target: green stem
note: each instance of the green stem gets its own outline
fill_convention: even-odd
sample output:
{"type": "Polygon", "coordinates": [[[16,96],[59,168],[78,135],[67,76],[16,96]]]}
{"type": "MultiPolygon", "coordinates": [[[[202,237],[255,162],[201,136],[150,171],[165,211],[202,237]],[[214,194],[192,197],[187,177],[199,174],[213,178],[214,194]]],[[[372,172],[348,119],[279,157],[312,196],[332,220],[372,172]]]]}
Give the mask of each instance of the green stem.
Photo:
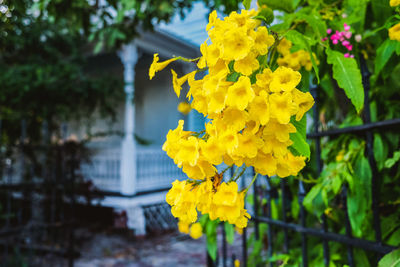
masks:
{"type": "Polygon", "coordinates": [[[244,167],[243,167],[241,172],[239,174],[234,180],[236,182],[243,174],[247,168],[246,166],[244,167]]]}
{"type": "Polygon", "coordinates": [[[258,173],[256,173],[253,178],[251,182],[248,186],[244,191],[248,191],[249,189],[255,181],[258,175],[258,173]]]}
{"type": "Polygon", "coordinates": [[[187,62],[194,62],[199,60],[200,58],[200,57],[192,59],[185,58],[181,56],[175,57],[178,59],[176,60],[181,60],[187,62]]]}
{"type": "Polygon", "coordinates": [[[234,165],[229,165],[231,166],[227,166],[224,170],[222,170],[221,174],[223,174],[234,165]]]}

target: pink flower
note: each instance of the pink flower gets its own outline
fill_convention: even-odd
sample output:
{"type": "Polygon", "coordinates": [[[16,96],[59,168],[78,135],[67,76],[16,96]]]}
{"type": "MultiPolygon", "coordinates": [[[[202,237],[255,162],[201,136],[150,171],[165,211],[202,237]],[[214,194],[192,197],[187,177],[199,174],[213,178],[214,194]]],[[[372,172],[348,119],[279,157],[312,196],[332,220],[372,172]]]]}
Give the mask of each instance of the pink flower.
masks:
{"type": "Polygon", "coordinates": [[[328,39],[329,38],[325,37],[320,39],[324,42],[328,40],[328,39]]]}
{"type": "Polygon", "coordinates": [[[354,57],[353,53],[352,55],[350,55],[351,58],[355,58],[354,57]]]}
{"type": "Polygon", "coordinates": [[[344,41],[342,41],[342,45],[347,47],[348,46],[350,45],[350,42],[346,40],[344,41]]]}
{"type": "Polygon", "coordinates": [[[345,31],[349,31],[351,27],[345,23],[344,24],[344,29],[345,31]]]}
{"type": "Polygon", "coordinates": [[[349,53],[345,53],[344,56],[345,58],[349,58],[350,56],[350,54],[349,53]]]}
{"type": "Polygon", "coordinates": [[[332,30],[333,29],[328,28],[327,30],[327,34],[331,34],[332,30]]]}
{"type": "Polygon", "coordinates": [[[336,45],[337,43],[338,45],[338,41],[339,40],[336,39],[332,40],[332,43],[336,45]]]}
{"type": "Polygon", "coordinates": [[[352,35],[352,32],[348,31],[344,33],[344,36],[348,39],[350,39],[352,35]]]}
{"type": "Polygon", "coordinates": [[[345,47],[350,51],[352,51],[353,46],[352,45],[349,45],[345,47]]]}

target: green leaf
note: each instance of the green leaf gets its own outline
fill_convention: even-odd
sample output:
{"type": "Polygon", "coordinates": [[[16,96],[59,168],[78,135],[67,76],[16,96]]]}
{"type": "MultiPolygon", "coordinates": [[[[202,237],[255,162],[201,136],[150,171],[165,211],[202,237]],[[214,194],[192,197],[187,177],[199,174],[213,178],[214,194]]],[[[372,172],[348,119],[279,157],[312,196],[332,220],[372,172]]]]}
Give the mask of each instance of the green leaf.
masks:
{"type": "Polygon", "coordinates": [[[383,168],[384,164],[384,160],[386,157],[385,153],[384,146],[381,136],[378,134],[374,134],[374,139],[373,148],[374,156],[378,166],[379,171],[380,170],[383,168]]]}
{"type": "Polygon", "coordinates": [[[206,247],[207,247],[207,251],[211,258],[215,261],[217,256],[217,248],[218,250],[217,244],[217,240],[215,239],[209,240],[211,239],[207,238],[206,247]]]}
{"type": "Polygon", "coordinates": [[[385,169],[386,168],[390,168],[394,166],[400,159],[400,151],[396,151],[395,153],[394,151],[393,157],[389,159],[386,160],[384,164],[385,169]]]}
{"type": "Polygon", "coordinates": [[[398,42],[394,40],[387,39],[378,47],[375,62],[375,75],[378,75],[384,67],[389,60],[393,53],[395,52],[397,45],[398,42]]]}
{"type": "Polygon", "coordinates": [[[218,220],[214,221],[210,220],[208,220],[206,226],[206,236],[207,236],[206,240],[206,244],[207,250],[211,258],[215,261],[217,256],[217,248],[218,250],[217,241],[217,234],[218,220]]]}
{"type": "Polygon", "coordinates": [[[362,227],[367,217],[368,212],[370,212],[371,198],[371,180],[372,174],[370,166],[367,159],[363,155],[363,150],[357,158],[355,163],[354,170],[354,176],[353,180],[354,184],[354,190],[348,192],[347,197],[347,208],[349,215],[350,222],[353,230],[354,235],[357,237],[361,237],[363,233],[362,227]]]}
{"type": "Polygon", "coordinates": [[[242,2],[246,10],[250,9],[251,1],[252,0],[243,0],[243,2],[242,2]]]}
{"type": "Polygon", "coordinates": [[[294,12],[300,2],[300,0],[258,0],[258,2],[260,6],[265,5],[273,9],[276,9],[284,11],[290,13],[294,12]]]}
{"type": "Polygon", "coordinates": [[[224,225],[224,227],[226,235],[226,239],[229,244],[233,244],[234,240],[235,232],[234,227],[233,225],[228,223],[229,222],[225,222],[224,225]]]}
{"type": "Polygon", "coordinates": [[[316,40],[302,34],[295,30],[290,31],[286,33],[286,38],[291,41],[292,41],[293,44],[302,49],[304,49],[309,52],[313,68],[319,84],[319,82],[320,82],[318,65],[317,65],[313,54],[311,48],[311,46],[315,44],[316,40]]]}
{"type": "Polygon", "coordinates": [[[356,266],[369,267],[371,266],[368,259],[367,255],[364,250],[360,249],[355,249],[354,254],[355,262],[356,266]]]}
{"type": "Polygon", "coordinates": [[[364,92],[360,70],[354,58],[345,58],[343,54],[339,52],[326,48],[327,62],[333,65],[333,78],[337,81],[339,86],[343,89],[355,107],[358,113],[360,112],[363,107],[364,103],[364,92]]]}
{"type": "Polygon", "coordinates": [[[302,116],[304,117],[299,121],[293,120],[291,121],[294,126],[295,126],[297,131],[294,133],[290,133],[290,138],[293,142],[291,148],[297,152],[296,154],[304,156],[308,158],[310,158],[310,147],[306,140],[306,124],[307,126],[306,116],[302,116]]]}
{"type": "Polygon", "coordinates": [[[263,8],[259,11],[257,16],[254,17],[254,19],[259,19],[264,21],[267,25],[271,24],[274,19],[273,9],[272,11],[272,9],[267,7],[268,8],[263,8]]]}
{"type": "Polygon", "coordinates": [[[378,266],[379,267],[400,267],[400,249],[397,249],[387,254],[379,261],[378,266]]]}
{"type": "Polygon", "coordinates": [[[311,213],[313,213],[318,217],[320,217],[324,211],[325,210],[325,206],[321,195],[322,185],[320,184],[316,184],[307,194],[304,199],[303,202],[304,207],[311,213]]]}
{"type": "Polygon", "coordinates": [[[237,72],[233,72],[233,73],[228,74],[226,80],[226,81],[235,82],[239,79],[240,75],[241,74],[237,72]]]}
{"type": "Polygon", "coordinates": [[[396,51],[396,53],[399,57],[400,53],[400,42],[397,42],[396,51]]]}
{"type": "MultiPolygon", "coordinates": [[[[313,11],[308,14],[307,14],[303,12],[298,12],[298,18],[306,21],[308,25],[312,28],[314,33],[318,39],[319,40],[327,35],[326,31],[327,27],[325,22],[321,17],[321,16],[318,12],[314,11],[313,11]]],[[[305,10],[305,8],[302,9],[305,10]]]]}

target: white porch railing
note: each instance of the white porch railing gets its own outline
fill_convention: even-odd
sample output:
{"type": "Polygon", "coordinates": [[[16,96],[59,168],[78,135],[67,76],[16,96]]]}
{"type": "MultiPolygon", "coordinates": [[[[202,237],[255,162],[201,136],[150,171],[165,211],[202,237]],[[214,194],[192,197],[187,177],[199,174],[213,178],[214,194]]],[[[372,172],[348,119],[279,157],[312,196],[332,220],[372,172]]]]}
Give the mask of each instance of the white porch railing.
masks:
{"type": "MultiPolygon", "coordinates": [[[[165,152],[160,149],[148,148],[141,148],[137,150],[137,161],[136,192],[140,192],[165,188],[169,187],[175,179],[185,179],[185,175],[173,162],[173,160],[168,157],[165,152]]],[[[121,153],[119,149],[96,148],[91,158],[91,162],[86,164],[81,164],[81,171],[86,180],[91,180],[98,189],[109,191],[120,192],[120,171],[121,153]]]]}

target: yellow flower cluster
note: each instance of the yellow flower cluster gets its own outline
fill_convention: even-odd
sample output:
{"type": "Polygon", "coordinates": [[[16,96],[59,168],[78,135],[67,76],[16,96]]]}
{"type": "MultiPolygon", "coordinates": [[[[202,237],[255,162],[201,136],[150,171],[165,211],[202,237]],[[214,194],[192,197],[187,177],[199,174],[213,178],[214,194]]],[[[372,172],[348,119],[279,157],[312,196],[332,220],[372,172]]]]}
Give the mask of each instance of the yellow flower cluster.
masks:
{"type": "MultiPolygon", "coordinates": [[[[179,121],[177,128],[169,131],[162,149],[173,159],[175,163],[188,177],[197,181],[175,181],[167,196],[167,201],[171,206],[172,214],[183,222],[192,223],[197,220],[197,211],[209,215],[210,219],[217,219],[234,224],[239,228],[246,227],[249,216],[244,207],[244,199],[245,191],[239,192],[236,182],[222,183],[222,175],[217,173],[216,166],[223,163],[229,166],[235,165],[239,167],[243,165],[254,167],[256,172],[263,175],[285,177],[297,174],[305,165],[305,157],[293,155],[288,148],[293,143],[289,135],[297,131],[291,120],[301,120],[305,113],[312,107],[314,100],[310,94],[296,89],[302,75],[291,67],[281,66],[274,70],[269,69],[267,62],[269,48],[274,45],[275,40],[266,27],[260,25],[260,21],[253,18],[258,12],[242,10],[240,14],[233,12],[222,20],[218,18],[215,11],[210,14],[207,28],[209,39],[201,45],[200,50],[202,54],[197,63],[200,70],[208,69],[208,74],[201,79],[195,79],[196,70],[179,78],[172,69],[174,91],[179,98],[183,83],[188,82],[190,88],[186,96],[191,103],[191,107],[201,113],[210,120],[205,126],[205,131],[198,133],[183,130],[184,121],[179,121]]],[[[149,72],[150,77],[166,65],[155,57],[149,72]]],[[[310,63],[303,54],[301,64],[308,67],[310,63]]],[[[282,41],[278,49],[281,54],[285,49],[282,41]]]]}
{"type": "Polygon", "coordinates": [[[400,23],[399,23],[395,25],[389,29],[389,38],[392,40],[400,41],[400,23]]]}
{"type": "Polygon", "coordinates": [[[186,225],[196,222],[197,218],[197,210],[203,214],[208,214],[211,220],[216,220],[217,218],[221,221],[227,221],[231,224],[235,224],[237,228],[243,228],[247,226],[247,222],[250,216],[244,208],[244,203],[245,191],[238,192],[238,186],[236,182],[232,181],[228,183],[219,183],[222,177],[217,176],[218,182],[214,184],[211,179],[207,179],[199,185],[195,186],[194,184],[187,181],[174,181],[170,190],[166,196],[167,203],[172,207],[171,209],[172,215],[180,219],[178,224],[180,231],[186,233],[189,231],[186,225]]]}
{"type": "MultiPolygon", "coordinates": [[[[292,42],[284,38],[278,43],[277,49],[278,51],[282,56],[277,59],[277,62],[279,66],[284,66],[290,68],[294,70],[300,70],[302,66],[303,67],[308,71],[310,71],[312,67],[312,63],[310,55],[310,53],[304,50],[299,50],[295,52],[291,53],[292,42]]],[[[313,52],[313,56],[316,63],[319,64],[319,63],[314,53],[313,52]]]]}
{"type": "Polygon", "coordinates": [[[390,0],[390,6],[393,7],[400,5],[400,0],[390,0]]]}

